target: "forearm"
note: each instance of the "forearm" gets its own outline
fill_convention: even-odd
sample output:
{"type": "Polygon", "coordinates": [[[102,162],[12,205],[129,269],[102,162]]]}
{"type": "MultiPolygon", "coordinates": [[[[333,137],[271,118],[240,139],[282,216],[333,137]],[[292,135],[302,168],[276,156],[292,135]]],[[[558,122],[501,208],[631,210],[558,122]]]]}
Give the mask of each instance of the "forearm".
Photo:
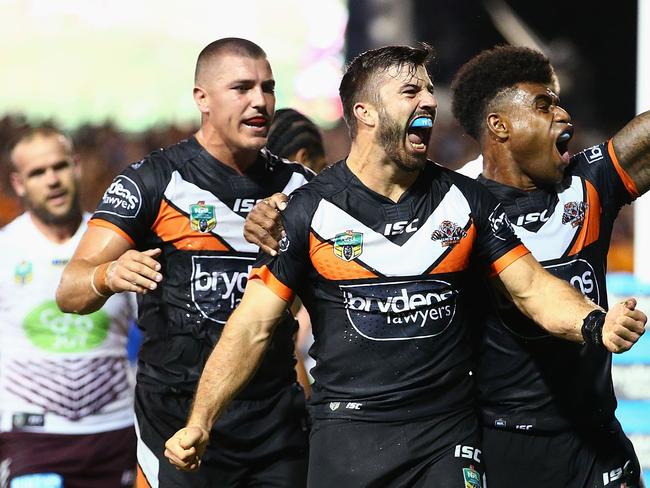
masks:
{"type": "Polygon", "coordinates": [[[583,342],[582,327],[584,318],[594,310],[602,309],[566,282],[549,274],[549,272],[535,277],[531,285],[525,292],[512,297],[515,305],[525,314],[550,333],[561,338],[575,342],[583,342]]]}
{"type": "Polygon", "coordinates": [[[111,262],[96,265],[82,259],[73,259],[66,267],[56,293],[57,304],[62,311],[70,313],[87,314],[100,309],[112,293],[106,284],[106,271],[111,262]]]}
{"type": "Polygon", "coordinates": [[[230,402],[248,382],[255,372],[260,363],[269,344],[273,328],[267,324],[259,324],[252,326],[236,308],[229,319],[218,342],[205,365],[199,383],[187,425],[197,426],[210,431],[214,423],[230,402]]]}

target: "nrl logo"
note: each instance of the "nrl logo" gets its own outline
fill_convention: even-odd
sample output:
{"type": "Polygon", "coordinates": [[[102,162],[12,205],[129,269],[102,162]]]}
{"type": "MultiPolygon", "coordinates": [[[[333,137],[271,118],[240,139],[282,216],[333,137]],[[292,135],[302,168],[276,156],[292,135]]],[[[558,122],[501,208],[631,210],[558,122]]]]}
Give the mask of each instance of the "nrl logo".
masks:
{"type": "Polygon", "coordinates": [[[562,224],[570,224],[574,227],[576,227],[584,221],[586,212],[588,208],[588,204],[585,202],[579,201],[581,202],[569,202],[564,205],[564,210],[562,218],[562,224]]]}
{"type": "Polygon", "coordinates": [[[204,201],[200,201],[196,204],[190,205],[190,225],[193,230],[203,233],[208,233],[216,226],[215,209],[214,205],[206,205],[204,201]]]}
{"type": "Polygon", "coordinates": [[[330,402],[329,405],[330,410],[332,411],[336,411],[340,406],[340,402],[330,402]]]}
{"type": "Polygon", "coordinates": [[[363,233],[348,230],[335,236],[333,250],[335,255],[339,258],[345,261],[350,261],[361,255],[363,251],[363,233]]]}
{"type": "Polygon", "coordinates": [[[440,240],[443,247],[457,244],[461,239],[467,235],[466,231],[456,224],[450,221],[445,220],[440,224],[439,228],[434,231],[431,236],[431,240],[440,240]]]}
{"type": "Polygon", "coordinates": [[[463,468],[463,475],[465,484],[465,488],[481,488],[482,485],[481,480],[481,476],[479,472],[474,469],[474,466],[470,466],[469,468],[463,468]]]}

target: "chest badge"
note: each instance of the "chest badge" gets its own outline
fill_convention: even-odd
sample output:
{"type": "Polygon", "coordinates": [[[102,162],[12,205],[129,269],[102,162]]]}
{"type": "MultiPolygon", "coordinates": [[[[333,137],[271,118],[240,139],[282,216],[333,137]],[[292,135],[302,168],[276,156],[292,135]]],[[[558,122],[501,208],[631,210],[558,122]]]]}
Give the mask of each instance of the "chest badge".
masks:
{"type": "Polygon", "coordinates": [[[570,224],[574,227],[576,227],[584,221],[587,209],[588,209],[588,203],[581,201],[577,201],[575,202],[570,202],[565,204],[562,219],[562,224],[570,224]]]}
{"type": "Polygon", "coordinates": [[[338,234],[334,237],[334,247],[333,245],[334,254],[339,258],[345,261],[350,261],[361,255],[363,251],[363,233],[359,232],[353,232],[351,229],[338,234]]]}
{"type": "Polygon", "coordinates": [[[190,225],[193,230],[203,233],[207,233],[216,227],[215,205],[206,205],[204,201],[200,201],[190,206],[190,225]]]}
{"type": "Polygon", "coordinates": [[[16,265],[15,270],[15,281],[17,284],[24,285],[30,283],[32,280],[32,263],[29,261],[22,261],[16,265]]]}
{"type": "Polygon", "coordinates": [[[437,240],[441,241],[441,245],[444,247],[457,244],[461,239],[467,235],[467,232],[457,224],[447,220],[445,220],[439,225],[438,229],[434,230],[430,238],[435,241],[437,240]]]}

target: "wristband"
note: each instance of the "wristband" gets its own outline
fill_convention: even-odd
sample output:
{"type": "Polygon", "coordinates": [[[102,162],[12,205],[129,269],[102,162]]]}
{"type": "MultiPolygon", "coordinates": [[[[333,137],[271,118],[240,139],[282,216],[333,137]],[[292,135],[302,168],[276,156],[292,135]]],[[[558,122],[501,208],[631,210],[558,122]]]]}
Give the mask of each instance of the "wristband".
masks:
{"type": "Polygon", "coordinates": [[[94,281],[96,272],[99,267],[99,265],[93,269],[90,280],[90,284],[93,291],[96,295],[103,298],[106,298],[110,295],[106,295],[100,292],[95,285],[94,281]]]}
{"type": "Polygon", "coordinates": [[[602,334],[606,313],[601,310],[595,310],[591,312],[584,318],[581,330],[584,342],[588,344],[602,345],[602,334]]]}

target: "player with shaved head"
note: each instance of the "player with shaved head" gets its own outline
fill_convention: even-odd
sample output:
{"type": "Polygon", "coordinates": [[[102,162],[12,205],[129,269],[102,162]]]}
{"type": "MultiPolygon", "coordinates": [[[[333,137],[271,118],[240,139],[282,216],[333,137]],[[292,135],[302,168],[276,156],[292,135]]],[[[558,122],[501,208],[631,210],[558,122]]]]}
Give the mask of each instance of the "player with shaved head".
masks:
{"type": "MultiPolygon", "coordinates": [[[[206,46],[197,59],[193,96],[201,115],[201,127],[192,137],[166,149],[153,152],[118,175],[106,191],[70,264],[66,269],[58,291],[58,304],[65,310],[80,313],[91,313],[113,294],[131,290],[139,294],[139,325],[145,336],[139,356],[135,406],[139,442],[138,451],[139,474],[152,486],[254,486],[300,487],[305,484],[307,449],[304,395],[296,382],[293,338],[297,327],[292,315],[286,314],[260,369],[212,431],[211,442],[201,460],[201,469],[196,475],[178,471],[163,456],[165,440],[184,425],[200,373],[229,316],[239,302],[258,248],[242,239],[245,217],[256,202],[278,191],[290,192],[309,180],[311,173],[298,164],[287,163],[264,149],[275,106],[275,80],[264,50],[249,40],[225,37],[206,46]]],[[[205,434],[198,430],[180,442],[189,444],[205,434]]]]}

